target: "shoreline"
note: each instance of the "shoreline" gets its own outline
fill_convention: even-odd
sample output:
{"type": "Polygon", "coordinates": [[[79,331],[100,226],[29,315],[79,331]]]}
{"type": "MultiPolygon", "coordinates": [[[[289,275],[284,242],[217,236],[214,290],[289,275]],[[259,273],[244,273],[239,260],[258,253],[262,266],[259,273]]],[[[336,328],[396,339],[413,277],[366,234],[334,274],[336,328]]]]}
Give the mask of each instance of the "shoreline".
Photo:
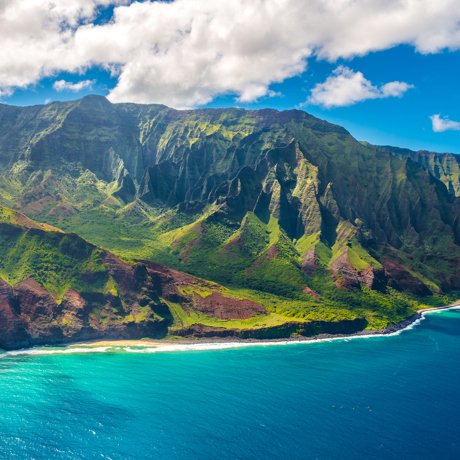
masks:
{"type": "Polygon", "coordinates": [[[135,340],[125,339],[98,339],[49,345],[38,345],[33,347],[7,351],[0,349],[0,355],[41,354],[60,354],[98,352],[105,352],[112,348],[125,348],[131,352],[145,352],[203,350],[233,348],[256,346],[267,346],[312,343],[339,340],[392,336],[397,335],[401,332],[410,328],[419,323],[426,313],[460,308],[460,301],[452,304],[438,307],[420,309],[404,320],[396,324],[381,329],[360,331],[350,334],[320,334],[308,337],[299,336],[274,339],[256,339],[252,338],[244,339],[232,337],[164,339],[139,339],[135,340]]]}
{"type": "Polygon", "coordinates": [[[257,339],[251,338],[245,339],[232,337],[182,338],[173,340],[169,339],[140,339],[136,340],[122,339],[98,339],[87,341],[73,342],[57,345],[57,347],[76,347],[81,346],[90,348],[93,347],[154,347],[199,345],[203,346],[213,344],[231,345],[240,344],[241,346],[248,345],[263,345],[312,342],[331,340],[378,336],[388,336],[401,332],[423,318],[424,314],[431,312],[460,308],[460,301],[452,304],[439,307],[427,308],[420,309],[404,320],[396,324],[380,329],[359,331],[351,334],[319,334],[314,336],[306,337],[299,336],[274,339],[257,339]]]}

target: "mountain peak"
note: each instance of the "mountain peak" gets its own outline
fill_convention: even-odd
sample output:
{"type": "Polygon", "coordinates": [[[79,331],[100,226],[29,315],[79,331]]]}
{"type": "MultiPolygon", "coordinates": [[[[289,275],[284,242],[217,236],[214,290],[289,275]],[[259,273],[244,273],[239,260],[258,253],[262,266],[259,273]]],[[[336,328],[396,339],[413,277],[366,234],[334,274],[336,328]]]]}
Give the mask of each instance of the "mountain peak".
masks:
{"type": "MultiPolygon", "coordinates": [[[[189,284],[174,291],[164,311],[178,334],[208,334],[217,323],[221,334],[237,334],[225,321],[235,314],[241,331],[248,327],[249,314],[269,315],[260,324],[284,324],[290,321],[357,320],[362,327],[375,327],[407,318],[421,302],[431,303],[460,287],[459,263],[460,257],[460,167],[455,157],[361,144],[343,128],[298,110],[205,109],[180,111],[159,105],[112,104],[103,96],[90,95],[80,100],[36,108],[0,109],[0,203],[16,209],[29,219],[38,220],[75,235],[45,232],[59,243],[55,257],[62,249],[77,257],[86,246],[75,234],[126,259],[147,260],[134,270],[140,277],[151,264],[163,264],[197,277],[228,285],[223,297],[189,284]],[[248,302],[236,301],[242,295],[248,302]]],[[[134,312],[142,318],[145,299],[139,297],[134,312]]],[[[160,283],[166,291],[155,294],[165,300],[170,272],[160,283]]],[[[104,295],[115,292],[114,285],[104,283],[104,295]]],[[[18,272],[22,281],[29,272],[25,269],[18,272]]],[[[81,281],[89,276],[84,268],[81,281]]],[[[292,331],[308,329],[298,325],[292,331]]],[[[130,265],[117,264],[117,270],[130,265]]],[[[109,264],[114,256],[105,255],[109,264]]],[[[47,276],[45,269],[36,275],[47,276]]]]}

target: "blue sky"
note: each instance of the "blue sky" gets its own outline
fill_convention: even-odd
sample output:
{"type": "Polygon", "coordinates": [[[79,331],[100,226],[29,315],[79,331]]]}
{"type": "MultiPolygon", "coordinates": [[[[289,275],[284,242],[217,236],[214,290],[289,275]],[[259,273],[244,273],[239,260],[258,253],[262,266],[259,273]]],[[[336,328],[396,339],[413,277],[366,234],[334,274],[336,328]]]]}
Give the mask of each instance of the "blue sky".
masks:
{"type": "MultiPolygon", "coordinates": [[[[393,145],[418,150],[422,149],[443,152],[460,153],[460,131],[433,132],[430,116],[437,114],[448,116],[453,120],[460,120],[460,52],[444,52],[437,54],[423,55],[414,51],[413,47],[402,45],[389,50],[372,53],[349,60],[339,60],[334,63],[314,60],[310,61],[308,70],[298,76],[270,86],[273,91],[283,93],[282,97],[267,98],[256,103],[237,105],[245,108],[256,109],[264,107],[272,107],[280,110],[300,108],[317,117],[344,127],[357,139],[381,145],[393,145]],[[373,83],[378,84],[398,80],[411,83],[415,87],[407,91],[402,97],[368,100],[344,107],[324,108],[314,104],[303,105],[314,86],[323,81],[341,64],[360,72],[373,83]]],[[[233,96],[218,98],[206,106],[211,107],[231,106],[235,104],[233,96]]]]}
{"type": "MultiPolygon", "coordinates": [[[[414,18],[414,10],[392,12],[390,5],[384,11],[376,0],[374,15],[380,15],[381,20],[369,29],[369,19],[352,9],[358,1],[340,0],[349,9],[344,12],[356,15],[356,30],[344,23],[339,27],[344,11],[332,6],[326,14],[318,6],[318,0],[267,0],[274,3],[259,23],[260,10],[250,23],[254,30],[234,26],[240,19],[225,7],[222,12],[206,0],[178,0],[169,3],[117,1],[75,0],[81,3],[77,12],[66,10],[65,4],[50,20],[47,10],[37,11],[30,21],[40,14],[49,21],[60,21],[56,27],[38,25],[33,44],[30,40],[30,24],[22,36],[10,42],[11,51],[0,66],[0,99],[2,103],[14,105],[36,105],[51,101],[77,99],[88,94],[107,95],[112,102],[129,101],[147,103],[157,102],[179,108],[192,107],[241,107],[251,109],[270,107],[280,110],[299,108],[328,121],[345,127],[359,140],[408,148],[460,153],[460,118],[458,82],[460,71],[459,30],[460,8],[431,13],[439,17],[414,18]],[[336,27],[305,35],[298,11],[308,13],[325,14],[327,19],[337,22],[336,27]],[[283,17],[274,10],[283,2],[298,10],[295,16],[283,17]],[[15,46],[22,50],[30,48],[31,58],[27,61],[13,55],[15,46]],[[396,13],[402,30],[380,26],[390,22],[396,13]],[[47,55],[39,56],[40,50],[34,50],[37,40],[50,48],[47,55]],[[204,10],[213,21],[214,27],[200,20],[204,10]],[[286,29],[292,22],[292,38],[286,37],[286,29]],[[434,124],[431,117],[441,115],[434,124]],[[130,25],[137,16],[136,27],[130,25]],[[165,42],[167,34],[175,36],[165,42]],[[418,30],[417,21],[425,28],[418,30]],[[59,46],[72,48],[61,51],[59,46]],[[163,15],[161,23],[154,21],[163,15]]],[[[0,30],[4,20],[0,12],[0,30]]]]}

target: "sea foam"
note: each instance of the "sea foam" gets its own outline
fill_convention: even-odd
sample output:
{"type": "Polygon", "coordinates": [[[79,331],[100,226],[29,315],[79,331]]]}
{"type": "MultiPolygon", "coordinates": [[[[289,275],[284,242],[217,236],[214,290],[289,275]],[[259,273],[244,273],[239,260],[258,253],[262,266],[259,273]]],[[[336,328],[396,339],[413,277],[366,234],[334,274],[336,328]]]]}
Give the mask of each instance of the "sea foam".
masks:
{"type": "Polygon", "coordinates": [[[0,358],[9,356],[28,355],[42,355],[63,354],[86,353],[102,353],[107,352],[122,351],[130,353],[153,353],[166,352],[189,351],[199,351],[255,347],[279,346],[321,343],[323,342],[342,341],[347,342],[351,340],[362,339],[367,339],[387,337],[393,337],[412,329],[419,325],[425,318],[427,314],[439,313],[450,310],[460,309],[460,305],[456,305],[448,308],[435,310],[428,310],[421,313],[421,317],[416,320],[404,328],[388,334],[367,334],[342,337],[335,337],[307,340],[297,340],[249,342],[234,342],[183,344],[152,346],[147,344],[129,345],[119,345],[95,347],[90,345],[68,346],[64,348],[60,348],[48,346],[17,350],[0,352],[0,358]]]}

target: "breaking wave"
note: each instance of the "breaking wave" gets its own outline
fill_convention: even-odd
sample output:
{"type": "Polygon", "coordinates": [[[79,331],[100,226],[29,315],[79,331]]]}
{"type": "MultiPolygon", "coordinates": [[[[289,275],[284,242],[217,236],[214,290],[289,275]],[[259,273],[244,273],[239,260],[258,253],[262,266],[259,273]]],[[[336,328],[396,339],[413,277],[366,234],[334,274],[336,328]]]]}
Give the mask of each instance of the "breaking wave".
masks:
{"type": "Polygon", "coordinates": [[[238,348],[253,347],[279,346],[320,343],[322,342],[343,341],[347,342],[351,340],[388,337],[393,337],[418,326],[425,318],[426,314],[433,314],[456,309],[460,309],[460,304],[449,308],[434,310],[429,310],[422,312],[420,317],[404,328],[389,334],[374,334],[352,335],[345,337],[337,337],[306,340],[265,341],[257,342],[232,342],[210,343],[184,344],[162,345],[154,346],[147,344],[127,344],[99,346],[85,345],[58,347],[53,346],[35,347],[34,348],[0,352],[0,358],[23,355],[43,355],[64,354],[87,353],[100,353],[121,351],[129,353],[152,353],[165,352],[214,350],[238,348]]]}

